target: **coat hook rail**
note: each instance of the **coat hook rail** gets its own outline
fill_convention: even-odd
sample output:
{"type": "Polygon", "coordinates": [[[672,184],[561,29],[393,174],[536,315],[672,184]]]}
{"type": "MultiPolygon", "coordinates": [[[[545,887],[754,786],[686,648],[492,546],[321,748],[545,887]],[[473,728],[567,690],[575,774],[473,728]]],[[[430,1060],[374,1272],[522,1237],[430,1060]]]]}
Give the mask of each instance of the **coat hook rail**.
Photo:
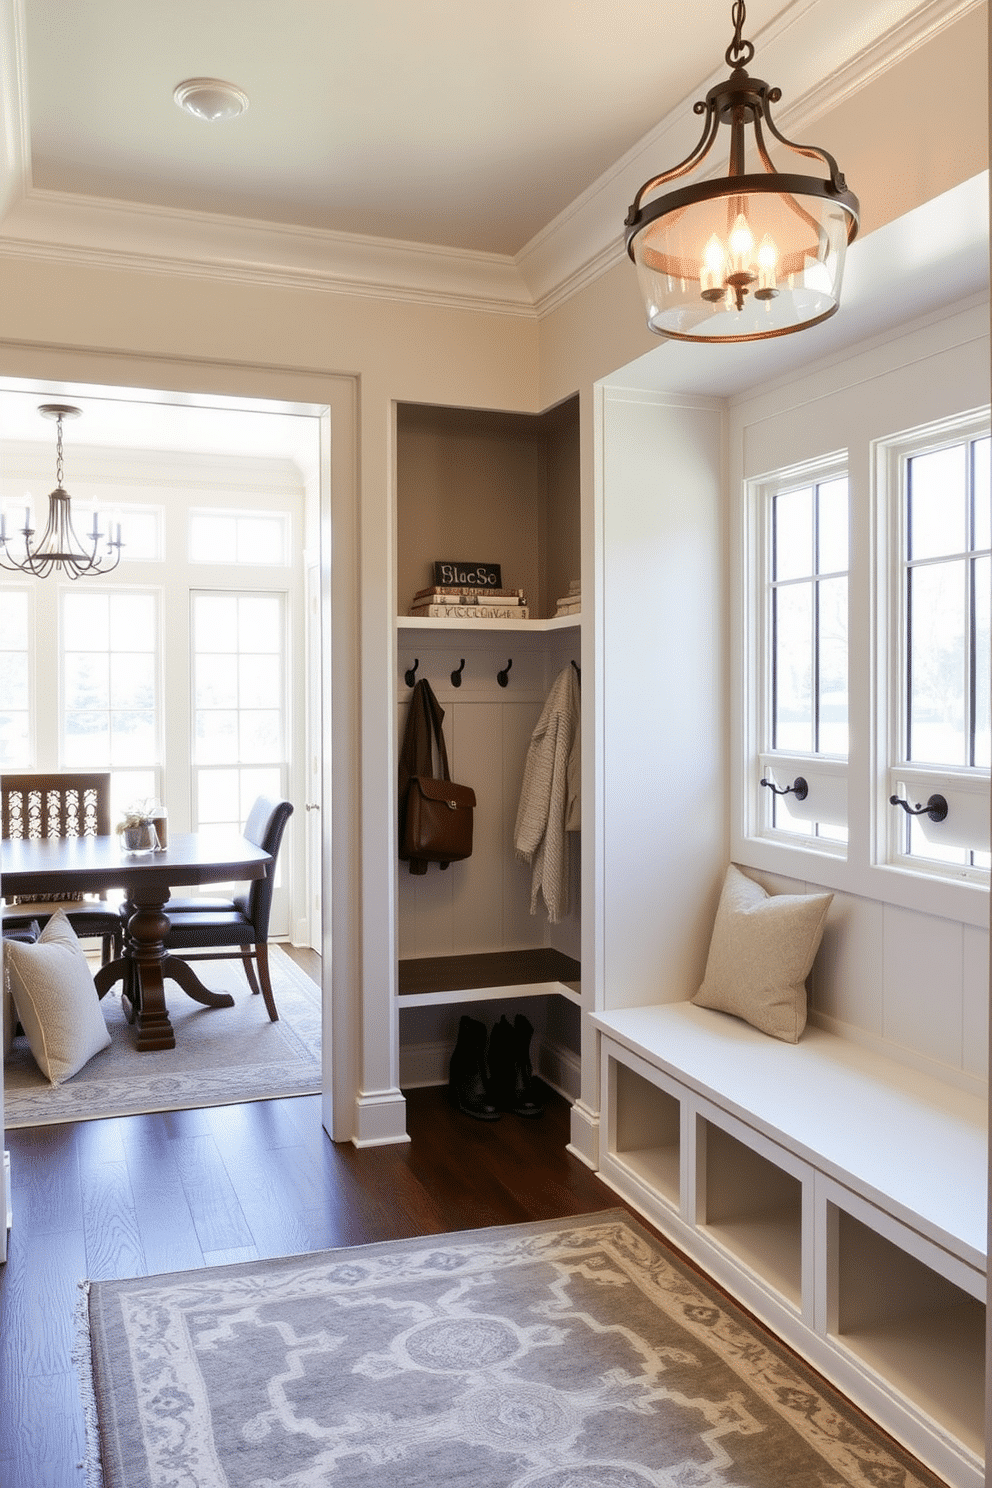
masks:
{"type": "Polygon", "coordinates": [[[451,672],[450,677],[451,685],[456,688],[460,688],[462,681],[462,675],[465,665],[465,659],[462,657],[457,668],[451,672]]]}
{"type": "Polygon", "coordinates": [[[759,785],[769,788],[776,795],[786,795],[793,792],[799,801],[805,800],[808,794],[809,787],[805,778],[798,775],[792,785],[784,787],[777,786],[771,781],[767,779],[762,779],[759,785]]]}
{"type": "Polygon", "coordinates": [[[925,804],[917,804],[912,808],[906,800],[894,795],[889,798],[891,805],[901,806],[908,816],[914,816],[927,815],[932,822],[939,823],[945,820],[948,814],[948,804],[945,797],[937,792],[930,796],[925,804]]]}
{"type": "Polygon", "coordinates": [[[405,682],[408,687],[414,687],[416,680],[416,675],[419,664],[419,658],[414,660],[413,666],[405,671],[405,682]]]}
{"type": "Polygon", "coordinates": [[[507,661],[506,667],[497,673],[497,681],[500,686],[504,688],[508,687],[509,673],[513,663],[512,658],[507,661]]]}

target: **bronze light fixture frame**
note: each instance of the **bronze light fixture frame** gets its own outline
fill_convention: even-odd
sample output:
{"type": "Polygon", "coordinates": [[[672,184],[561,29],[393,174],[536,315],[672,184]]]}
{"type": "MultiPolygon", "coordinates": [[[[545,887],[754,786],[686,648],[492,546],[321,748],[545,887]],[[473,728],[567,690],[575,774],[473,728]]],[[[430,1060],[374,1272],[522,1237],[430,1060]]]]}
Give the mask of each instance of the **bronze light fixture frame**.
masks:
{"type": "Polygon", "coordinates": [[[0,568],[44,579],[57,568],[72,580],[84,575],[106,575],[116,568],[120,560],[122,544],[119,522],[116,527],[116,538],[109,530],[105,553],[98,555],[98,546],[103,537],[98,516],[94,513],[92,530],[82,539],[77,535],[72,521],[70,496],[63,486],[63,420],[80,416],[80,408],[62,404],[44,404],[38,408],[40,415],[57,421],[56,458],[56,488],[48,494],[48,522],[34,547],[31,542],[35,529],[30,526],[30,509],[26,509],[24,526],[18,532],[23,539],[24,557],[15,559],[9,550],[5,516],[0,512],[0,568]]]}
{"type": "MultiPolygon", "coordinates": [[[[823,148],[792,143],[777,129],[770,108],[781,100],[781,89],[749,76],[746,67],[754,58],[754,46],[741,35],[747,11],[742,0],[736,0],[732,10],[735,31],[724,58],[732,71],[728,79],[710,89],[705,99],[694,104],[694,113],[705,116],[702,134],[694,150],[679,164],[643,183],[625,219],[627,252],[640,270],[638,237],[665,218],[674,223],[690,209],[706,202],[727,201],[728,227],[746,208],[748,197],[778,196],[808,240],[818,241],[821,254],[826,254],[823,230],[814,211],[825,201],[846,215],[846,242],[842,245],[837,280],[838,291],[844,250],[857,234],[860,211],[858,199],[848,188],[835,159],[823,148]],[[659,187],[690,173],[707,158],[723,123],[731,129],[728,175],[681,187],[645,204],[643,199],[659,187]],[[779,172],[770,158],[764,130],[780,144],[799,155],[822,161],[830,174],[826,178],[779,172]],[[746,128],[753,127],[754,144],[765,173],[745,173],[746,128]]],[[[748,296],[769,302],[780,296],[778,287],[762,286],[757,272],[733,268],[718,288],[701,288],[697,297],[718,310],[721,302],[730,314],[743,310],[748,296]]],[[[788,334],[819,323],[837,311],[837,297],[827,309],[791,324],[775,325],[769,315],[767,329],[696,334],[653,324],[649,307],[649,327],[660,334],[682,340],[715,342],[762,339],[788,334]]],[[[685,259],[677,266],[666,264],[663,250],[655,255],[661,261],[660,274],[684,279],[685,259]]],[[[794,274],[801,266],[795,254],[784,257],[779,269],[783,275],[794,274]]]]}

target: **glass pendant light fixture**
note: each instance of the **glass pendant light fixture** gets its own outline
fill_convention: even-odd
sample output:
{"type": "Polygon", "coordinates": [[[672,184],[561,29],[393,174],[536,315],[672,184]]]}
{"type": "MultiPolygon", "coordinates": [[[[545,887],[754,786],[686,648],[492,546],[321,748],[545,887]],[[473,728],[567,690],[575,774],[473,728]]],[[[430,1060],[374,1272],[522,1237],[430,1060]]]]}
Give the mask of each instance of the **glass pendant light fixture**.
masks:
{"type": "Polygon", "coordinates": [[[637,267],[649,328],[663,336],[690,341],[713,342],[749,341],[789,334],[827,320],[838,308],[846,248],[857,233],[860,207],[832,156],[820,147],[794,144],[779,133],[770,110],[781,98],[781,90],[749,76],[745,69],[754,57],[754,46],[741,37],[747,12],[742,0],[732,6],[733,38],[725,56],[732,75],[693,106],[696,114],[705,116],[702,134],[693,152],[680,164],[650,179],[639,189],[625,222],[627,251],[637,267]],[[707,178],[644,202],[657,188],[688,174],[705,161],[723,123],[731,127],[728,175],[707,178]],[[828,177],[780,173],[771,160],[766,134],[795,154],[824,162],[828,177]],[[762,168],[748,174],[748,148],[762,168]]]}
{"type": "Polygon", "coordinates": [[[105,552],[97,553],[103,536],[99,524],[99,514],[94,512],[92,529],[82,540],[76,533],[72,522],[70,494],[63,488],[63,420],[80,416],[81,409],[69,405],[47,404],[39,407],[40,415],[57,421],[56,460],[56,487],[48,496],[49,507],[47,524],[37,543],[31,544],[35,529],[31,525],[31,508],[26,506],[24,525],[18,532],[23,541],[23,556],[12,554],[9,545],[17,540],[7,533],[5,512],[0,511],[0,568],[40,578],[46,577],[56,569],[73,580],[85,574],[106,575],[118,566],[122,545],[120,523],[109,526],[105,552]]]}

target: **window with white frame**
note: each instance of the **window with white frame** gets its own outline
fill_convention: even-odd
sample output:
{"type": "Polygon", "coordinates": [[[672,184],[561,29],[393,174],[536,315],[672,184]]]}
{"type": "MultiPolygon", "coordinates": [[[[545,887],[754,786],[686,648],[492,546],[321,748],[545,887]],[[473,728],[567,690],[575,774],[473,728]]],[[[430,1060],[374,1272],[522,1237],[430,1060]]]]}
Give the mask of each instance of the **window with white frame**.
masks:
{"type": "Polygon", "coordinates": [[[189,521],[190,560],[195,563],[285,566],[289,561],[290,521],[288,512],[236,511],[197,509],[190,512],[189,521]]]}
{"type": "Polygon", "coordinates": [[[755,818],[760,834],[810,841],[823,850],[841,853],[847,840],[849,498],[847,473],[837,458],[818,466],[789,471],[755,484],[752,495],[759,554],[761,609],[756,674],[761,680],[756,712],[761,789],[755,800],[755,818]]]}
{"type": "Polygon", "coordinates": [[[200,592],[192,594],[193,762],[193,800],[196,827],[225,826],[240,830],[257,795],[283,796],[286,782],[286,628],[285,595],[278,592],[200,592]]]}
{"type": "Polygon", "coordinates": [[[29,767],[32,757],[31,730],[32,711],[31,707],[30,597],[27,589],[3,587],[0,591],[0,769],[23,769],[29,767]]]}
{"type": "Polygon", "coordinates": [[[992,714],[990,710],[990,611],[992,607],[990,445],[986,412],[915,431],[879,445],[879,497],[886,509],[890,572],[896,575],[891,591],[888,683],[889,721],[887,792],[892,809],[887,815],[880,853],[889,862],[935,873],[988,881],[989,868],[989,781],[992,758],[992,714]]]}
{"type": "Polygon", "coordinates": [[[794,851],[811,851],[850,864],[851,842],[857,845],[854,882],[864,884],[863,871],[900,870],[915,877],[988,886],[992,864],[989,841],[990,771],[992,764],[992,506],[988,409],[906,431],[871,444],[873,490],[851,491],[841,457],[764,476],[748,483],[750,682],[747,692],[752,775],[745,796],[747,837],[794,851]],[[851,511],[858,500],[861,532],[874,534],[855,567],[849,559],[851,511]],[[873,639],[865,620],[851,690],[850,615],[876,616],[873,639]],[[848,735],[858,739],[857,777],[851,777],[848,735]],[[852,800],[860,803],[855,834],[848,819],[852,800]]]}
{"type": "Polygon", "coordinates": [[[151,506],[130,503],[120,505],[112,509],[112,519],[115,525],[120,524],[123,543],[123,556],[127,562],[162,562],[165,558],[164,527],[164,509],[160,506],[151,506]]]}
{"type": "Polygon", "coordinates": [[[161,665],[159,639],[158,595],[153,591],[128,590],[65,589],[60,597],[62,683],[61,688],[61,758],[68,768],[111,768],[112,811],[119,814],[135,802],[158,797],[160,791],[161,737],[159,702],[161,665]]]}

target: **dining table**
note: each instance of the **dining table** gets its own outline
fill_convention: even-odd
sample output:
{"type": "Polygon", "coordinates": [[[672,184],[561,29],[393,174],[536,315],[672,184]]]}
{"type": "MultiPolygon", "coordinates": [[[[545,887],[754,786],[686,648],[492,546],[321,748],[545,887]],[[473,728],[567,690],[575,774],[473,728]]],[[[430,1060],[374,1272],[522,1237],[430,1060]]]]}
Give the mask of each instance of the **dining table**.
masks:
{"type": "Polygon", "coordinates": [[[166,909],[172,887],[253,880],[264,876],[272,860],[271,855],[235,832],[205,831],[169,835],[167,848],[136,853],[125,849],[120,834],[37,839],[0,838],[0,892],[6,897],[123,890],[126,925],[123,955],[100,967],[93,978],[100,998],[120,982],[126,1015],[135,1028],[135,1046],[143,1051],[175,1048],[175,1036],[165,998],[165,980],[174,980],[186,995],[205,1006],[215,1008],[233,1007],[233,996],[208,990],[186,960],[168,953],[165,942],[169,927],[166,909]]]}

